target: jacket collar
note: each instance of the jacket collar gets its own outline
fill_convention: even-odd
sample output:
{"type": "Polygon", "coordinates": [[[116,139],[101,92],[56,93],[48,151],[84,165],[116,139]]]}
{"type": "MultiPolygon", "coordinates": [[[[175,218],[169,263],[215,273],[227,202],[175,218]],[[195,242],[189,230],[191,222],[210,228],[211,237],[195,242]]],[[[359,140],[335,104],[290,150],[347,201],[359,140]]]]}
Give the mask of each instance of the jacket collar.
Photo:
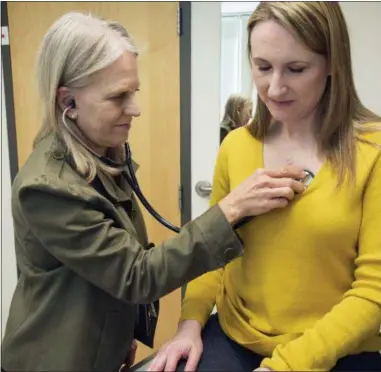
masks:
{"type": "Polygon", "coordinates": [[[133,192],[124,175],[122,174],[115,177],[108,174],[100,170],[97,175],[97,179],[98,179],[107,195],[103,195],[114,203],[120,203],[128,201],[132,199],[133,192]]]}
{"type": "MultiPolygon", "coordinates": [[[[97,173],[96,180],[92,181],[92,186],[96,186],[98,180],[101,184],[103,191],[105,191],[107,195],[103,195],[114,203],[121,203],[132,199],[133,190],[128,183],[124,174],[115,177],[105,173],[101,169],[97,173]]],[[[49,151],[56,160],[61,160],[65,159],[66,161],[71,162],[66,145],[64,143],[58,136],[50,135],[42,142],[47,142],[51,145],[48,145],[49,151]]],[[[139,164],[132,159],[131,159],[134,172],[136,172],[139,168],[139,164]]]]}
{"type": "MultiPolygon", "coordinates": [[[[125,202],[132,199],[133,191],[126,178],[126,171],[128,175],[129,173],[126,165],[126,169],[118,176],[114,177],[100,170],[97,175],[98,178],[107,194],[109,199],[117,203],[125,202]]],[[[140,166],[132,159],[131,159],[133,171],[136,172],[140,166]]]]}

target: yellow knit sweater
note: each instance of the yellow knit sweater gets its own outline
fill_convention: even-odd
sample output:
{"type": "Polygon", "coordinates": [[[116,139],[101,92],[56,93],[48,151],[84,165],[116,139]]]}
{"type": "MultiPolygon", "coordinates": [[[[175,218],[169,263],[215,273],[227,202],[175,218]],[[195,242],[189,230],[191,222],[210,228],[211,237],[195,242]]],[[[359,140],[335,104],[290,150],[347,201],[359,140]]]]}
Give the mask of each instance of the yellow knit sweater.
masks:
{"type": "MultiPolygon", "coordinates": [[[[373,146],[357,142],[356,184],[345,183],[342,187],[336,188],[337,179],[330,164],[326,161],[304,194],[297,196],[287,208],[272,211],[256,218],[238,231],[245,244],[244,256],[232,262],[223,269],[206,274],[189,283],[183,303],[181,320],[189,319],[198,320],[204,327],[215,303],[222,328],[229,337],[254,352],[266,357],[261,366],[277,371],[305,371],[330,370],[341,357],[363,351],[381,351],[381,202],[381,151],[373,146]]],[[[215,204],[258,168],[263,168],[263,144],[252,137],[246,128],[240,128],[230,133],[221,146],[216,165],[211,203],[215,204]]],[[[372,141],[381,144],[381,133],[366,135],[372,141]]]]}

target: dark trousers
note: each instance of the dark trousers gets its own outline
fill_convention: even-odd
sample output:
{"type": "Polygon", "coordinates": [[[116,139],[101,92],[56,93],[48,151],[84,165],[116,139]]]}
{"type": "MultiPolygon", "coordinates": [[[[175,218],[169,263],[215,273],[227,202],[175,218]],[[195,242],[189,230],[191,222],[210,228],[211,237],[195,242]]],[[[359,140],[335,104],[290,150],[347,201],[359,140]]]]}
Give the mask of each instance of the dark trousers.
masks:
{"type": "MultiPolygon", "coordinates": [[[[258,367],[264,357],[256,354],[234,342],[225,335],[219,324],[218,318],[217,314],[213,314],[209,320],[202,334],[203,344],[203,352],[198,366],[197,371],[244,371],[251,372],[258,367]]],[[[357,355],[349,356],[340,359],[332,371],[338,372],[365,371],[381,371],[381,354],[376,352],[370,353],[362,353],[357,355]]],[[[185,360],[180,362],[177,371],[183,371],[187,362],[185,360]]]]}

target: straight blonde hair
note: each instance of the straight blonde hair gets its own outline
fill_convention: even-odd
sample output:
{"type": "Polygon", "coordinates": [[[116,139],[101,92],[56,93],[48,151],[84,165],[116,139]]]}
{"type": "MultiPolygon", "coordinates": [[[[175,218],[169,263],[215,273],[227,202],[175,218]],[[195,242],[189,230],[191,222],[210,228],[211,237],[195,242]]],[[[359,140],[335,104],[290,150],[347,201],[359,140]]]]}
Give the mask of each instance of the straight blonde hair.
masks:
{"type": "MultiPolygon", "coordinates": [[[[59,87],[78,88],[86,86],[91,80],[92,74],[110,65],[118,59],[125,50],[138,55],[136,47],[123,26],[115,21],[109,21],[94,17],[90,15],[77,12],[70,12],[58,19],[49,29],[43,39],[37,58],[37,79],[43,115],[42,125],[34,141],[34,148],[44,138],[53,133],[64,143],[73,160],[74,165],[79,173],[90,182],[94,179],[99,168],[110,174],[116,175],[121,171],[108,166],[103,163],[83,146],[76,138],[78,136],[82,142],[88,142],[77,126],[75,122],[68,117],[63,120],[63,112],[57,101],[57,91],[59,87]],[[66,127],[70,125],[71,131],[66,127]]],[[[109,150],[108,156],[114,160],[124,160],[124,152],[122,147],[109,150]]]]}
{"type": "MultiPolygon", "coordinates": [[[[247,51],[251,64],[251,44],[250,39],[252,31],[259,22],[273,20],[288,30],[310,50],[326,57],[331,67],[331,74],[328,78],[326,87],[318,108],[322,123],[317,138],[319,150],[323,152],[334,166],[337,171],[339,186],[348,174],[353,181],[355,177],[355,166],[356,159],[355,148],[357,140],[379,147],[378,145],[362,137],[363,134],[377,131],[381,131],[381,125],[368,125],[372,123],[381,123],[381,118],[363,105],[358,96],[354,82],[351,61],[350,41],[346,23],[342,11],[338,2],[261,2],[249,18],[247,27],[248,35],[247,51]]],[[[255,115],[249,127],[253,136],[263,141],[272,122],[271,113],[257,95],[257,103],[255,115]]]]}

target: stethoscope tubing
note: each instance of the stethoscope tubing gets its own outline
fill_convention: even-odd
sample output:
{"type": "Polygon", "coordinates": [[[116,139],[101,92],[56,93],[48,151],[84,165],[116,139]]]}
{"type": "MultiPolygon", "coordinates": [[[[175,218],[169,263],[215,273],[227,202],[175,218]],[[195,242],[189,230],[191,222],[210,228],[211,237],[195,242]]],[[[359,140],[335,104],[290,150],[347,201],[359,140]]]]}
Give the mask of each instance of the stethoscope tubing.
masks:
{"type": "MultiPolygon", "coordinates": [[[[107,157],[99,155],[88,146],[76,135],[73,132],[66,122],[66,114],[70,107],[67,107],[62,114],[62,119],[64,124],[73,137],[92,154],[105,164],[116,169],[120,169],[133,191],[146,209],[157,221],[167,228],[177,233],[181,232],[181,228],[172,224],[161,216],[151,205],[145,197],[141,190],[133,168],[132,162],[131,151],[128,143],[126,142],[124,146],[125,154],[125,163],[118,163],[107,157]]],[[[252,220],[255,216],[247,216],[236,223],[233,227],[234,229],[238,229],[252,220]]],[[[309,170],[305,169],[306,177],[303,182],[307,187],[315,175],[309,170]]]]}

